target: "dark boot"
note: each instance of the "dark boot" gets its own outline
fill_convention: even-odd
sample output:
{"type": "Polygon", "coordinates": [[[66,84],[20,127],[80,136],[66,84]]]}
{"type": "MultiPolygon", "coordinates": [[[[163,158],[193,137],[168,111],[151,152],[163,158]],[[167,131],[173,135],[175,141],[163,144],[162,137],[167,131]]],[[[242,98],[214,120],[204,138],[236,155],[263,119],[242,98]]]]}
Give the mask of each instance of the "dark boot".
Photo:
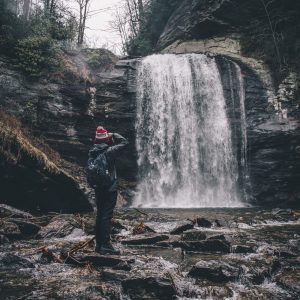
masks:
{"type": "Polygon", "coordinates": [[[97,245],[95,249],[95,253],[96,252],[103,255],[107,254],[116,255],[120,255],[120,251],[115,249],[110,242],[109,242],[105,244],[100,246],[97,245]]]}

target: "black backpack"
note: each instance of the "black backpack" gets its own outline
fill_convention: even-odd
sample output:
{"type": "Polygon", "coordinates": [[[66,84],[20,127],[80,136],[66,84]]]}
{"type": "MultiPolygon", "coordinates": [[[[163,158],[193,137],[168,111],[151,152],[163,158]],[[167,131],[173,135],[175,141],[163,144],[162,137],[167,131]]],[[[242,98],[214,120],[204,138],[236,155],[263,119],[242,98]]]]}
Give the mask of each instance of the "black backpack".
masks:
{"type": "Polygon", "coordinates": [[[100,187],[109,187],[112,183],[111,177],[109,172],[107,159],[105,153],[101,153],[95,158],[91,158],[88,160],[87,173],[87,179],[89,184],[93,187],[97,186],[100,187]]]}

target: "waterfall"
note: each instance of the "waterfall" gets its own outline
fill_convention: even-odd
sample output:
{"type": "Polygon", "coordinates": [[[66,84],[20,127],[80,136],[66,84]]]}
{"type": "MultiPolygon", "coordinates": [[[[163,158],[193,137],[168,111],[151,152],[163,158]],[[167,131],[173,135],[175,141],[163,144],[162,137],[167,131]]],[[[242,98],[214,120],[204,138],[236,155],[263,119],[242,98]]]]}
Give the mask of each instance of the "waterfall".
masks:
{"type": "Polygon", "coordinates": [[[137,194],[134,201],[133,206],[186,208],[193,207],[239,207],[243,206],[238,189],[238,162],[233,152],[230,124],[226,112],[226,104],[219,72],[215,60],[199,54],[189,54],[185,55],[155,55],[144,58],[139,67],[137,77],[137,107],[136,130],[136,145],[138,154],[139,182],[137,194]]]}

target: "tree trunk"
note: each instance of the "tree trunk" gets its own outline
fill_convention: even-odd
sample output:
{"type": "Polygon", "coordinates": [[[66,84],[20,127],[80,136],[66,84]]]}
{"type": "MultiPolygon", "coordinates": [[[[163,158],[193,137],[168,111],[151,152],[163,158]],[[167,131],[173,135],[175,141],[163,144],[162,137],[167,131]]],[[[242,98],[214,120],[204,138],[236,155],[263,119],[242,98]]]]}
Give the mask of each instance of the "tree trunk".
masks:
{"type": "Polygon", "coordinates": [[[139,22],[140,28],[141,28],[144,22],[144,11],[143,0],[138,0],[138,4],[139,16],[139,22]]]}
{"type": "Polygon", "coordinates": [[[31,5],[31,0],[24,0],[23,5],[23,16],[27,19],[29,18],[31,5]]]}
{"type": "Polygon", "coordinates": [[[51,0],[50,7],[50,15],[53,15],[55,8],[55,3],[56,1],[55,0],[51,0]]]}

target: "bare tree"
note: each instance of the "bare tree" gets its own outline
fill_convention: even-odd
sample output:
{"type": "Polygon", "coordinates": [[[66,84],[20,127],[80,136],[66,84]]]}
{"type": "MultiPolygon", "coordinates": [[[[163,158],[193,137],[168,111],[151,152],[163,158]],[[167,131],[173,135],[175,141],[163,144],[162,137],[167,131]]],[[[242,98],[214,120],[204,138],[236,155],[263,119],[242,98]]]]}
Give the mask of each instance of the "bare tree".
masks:
{"type": "Polygon", "coordinates": [[[129,41],[137,37],[140,31],[143,27],[145,18],[145,6],[147,6],[150,0],[123,0],[120,7],[115,10],[114,20],[110,23],[110,27],[120,35],[122,43],[122,47],[124,52],[128,52],[128,49],[127,49],[129,41]]]}
{"type": "Polygon", "coordinates": [[[23,15],[27,20],[29,17],[31,8],[31,4],[32,4],[31,0],[24,0],[23,5],[23,15]]]}
{"type": "Polygon", "coordinates": [[[75,0],[79,7],[79,11],[78,30],[78,36],[77,41],[78,45],[82,45],[84,41],[84,38],[86,26],[86,22],[89,14],[90,4],[91,0],[75,0]]]}
{"type": "Polygon", "coordinates": [[[273,24],[269,7],[275,0],[269,0],[268,2],[264,0],[260,0],[261,3],[263,7],[268,20],[269,27],[272,35],[274,45],[276,52],[277,59],[279,64],[279,68],[280,70],[282,69],[281,62],[281,57],[279,48],[276,35],[276,25],[278,24],[273,25],[273,24]]]}

